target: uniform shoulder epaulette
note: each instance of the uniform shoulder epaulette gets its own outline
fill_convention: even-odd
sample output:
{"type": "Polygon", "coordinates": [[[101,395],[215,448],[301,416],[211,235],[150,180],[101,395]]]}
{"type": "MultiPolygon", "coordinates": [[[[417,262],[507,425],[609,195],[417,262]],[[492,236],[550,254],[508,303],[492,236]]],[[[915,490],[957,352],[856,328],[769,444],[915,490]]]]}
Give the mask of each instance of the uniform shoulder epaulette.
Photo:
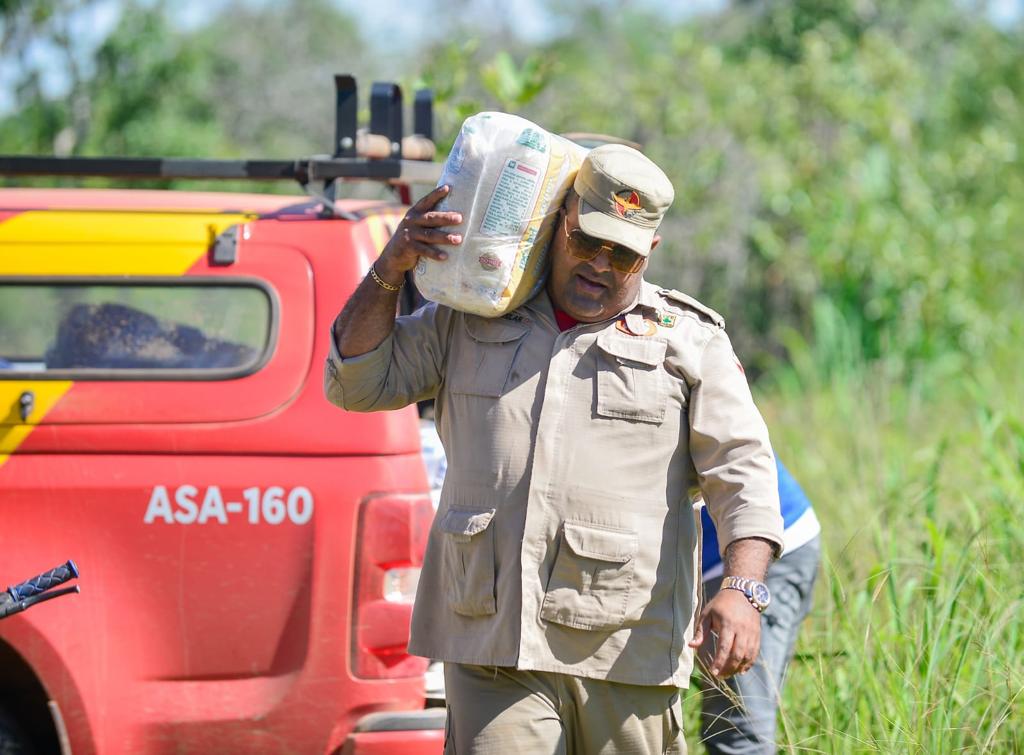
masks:
{"type": "Polygon", "coordinates": [[[671,301],[680,305],[684,309],[688,309],[694,311],[704,319],[710,321],[710,323],[720,328],[725,328],[725,320],[719,313],[690,296],[674,289],[659,289],[658,293],[662,296],[671,301]]]}

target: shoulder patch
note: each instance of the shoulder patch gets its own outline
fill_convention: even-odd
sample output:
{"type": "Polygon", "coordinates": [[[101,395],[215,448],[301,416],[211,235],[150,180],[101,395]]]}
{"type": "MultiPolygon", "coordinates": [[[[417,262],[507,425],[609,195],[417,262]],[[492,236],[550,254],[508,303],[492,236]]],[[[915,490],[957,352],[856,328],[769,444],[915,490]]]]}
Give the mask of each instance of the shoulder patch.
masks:
{"type": "Polygon", "coordinates": [[[673,289],[659,289],[658,294],[685,309],[697,312],[703,319],[710,320],[711,323],[720,328],[725,328],[725,320],[719,313],[688,295],[673,289]]]}
{"type": "Polygon", "coordinates": [[[658,325],[664,328],[674,328],[677,323],[677,315],[673,313],[662,310],[659,310],[657,314],[658,316],[658,325]]]}

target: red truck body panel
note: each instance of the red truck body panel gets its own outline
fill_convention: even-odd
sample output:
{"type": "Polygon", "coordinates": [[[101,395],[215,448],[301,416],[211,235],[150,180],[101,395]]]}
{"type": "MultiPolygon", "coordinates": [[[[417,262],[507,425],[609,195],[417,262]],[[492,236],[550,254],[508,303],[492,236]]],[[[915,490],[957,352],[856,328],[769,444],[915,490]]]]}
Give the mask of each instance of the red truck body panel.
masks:
{"type": "MultiPolygon", "coordinates": [[[[443,731],[352,732],[366,713],[423,708],[424,660],[404,655],[386,660],[391,678],[359,678],[352,663],[360,639],[356,584],[375,586],[381,577],[360,559],[360,509],[382,495],[428,500],[415,409],[358,416],[329,405],[322,395],[322,371],[331,319],[364,275],[403,208],[363,202],[345,206],[362,220],[316,219],[289,197],[136,191],[0,190],[0,285],[136,281],[252,285],[267,293],[274,319],[268,348],[257,368],[228,378],[43,374],[0,369],[0,574],[11,582],[73,557],[81,570],[82,592],[0,622],[0,639],[26,663],[58,710],[72,751],[78,753],[283,752],[440,752],[443,731]],[[239,228],[235,263],[215,264],[208,250],[219,232],[233,224],[239,228]],[[16,402],[27,391],[36,398],[34,413],[23,420],[16,402]],[[165,258],[182,269],[172,272],[147,260],[165,258]]],[[[412,605],[403,599],[387,607],[405,634],[412,605]]]]}

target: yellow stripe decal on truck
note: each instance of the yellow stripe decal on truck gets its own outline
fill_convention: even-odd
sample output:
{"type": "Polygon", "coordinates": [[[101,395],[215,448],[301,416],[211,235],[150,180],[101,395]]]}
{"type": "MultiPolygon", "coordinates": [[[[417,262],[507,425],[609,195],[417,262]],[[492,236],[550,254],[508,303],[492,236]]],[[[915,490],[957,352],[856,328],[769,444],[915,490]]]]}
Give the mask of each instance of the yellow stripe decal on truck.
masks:
{"type": "Polygon", "coordinates": [[[0,412],[4,412],[0,427],[0,468],[6,462],[10,455],[24,440],[34,428],[71,387],[73,383],[69,381],[6,381],[0,381],[0,412]],[[33,409],[27,420],[23,421],[20,414],[21,409],[20,402],[21,396],[29,391],[33,399],[33,409]]]}
{"type": "Polygon", "coordinates": [[[0,275],[183,275],[208,251],[218,234],[230,226],[248,220],[251,216],[240,214],[101,211],[26,211],[0,223],[0,275]]]}
{"type": "MultiPolygon", "coordinates": [[[[173,211],[168,212],[39,210],[22,212],[0,222],[0,276],[96,276],[111,275],[170,276],[183,275],[206,254],[218,234],[230,226],[250,220],[256,216],[240,213],[173,211]]],[[[72,386],[73,381],[40,381],[0,380],[0,468],[72,386]],[[24,423],[20,415],[20,398],[26,390],[32,393],[34,407],[24,423]]]]}

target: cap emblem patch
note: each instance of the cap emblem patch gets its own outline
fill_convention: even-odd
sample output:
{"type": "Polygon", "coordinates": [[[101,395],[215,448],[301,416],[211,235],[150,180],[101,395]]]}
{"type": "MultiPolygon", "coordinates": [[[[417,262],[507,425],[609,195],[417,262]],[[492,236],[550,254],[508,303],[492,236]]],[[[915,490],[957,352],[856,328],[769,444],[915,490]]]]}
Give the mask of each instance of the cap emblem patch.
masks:
{"type": "Polygon", "coordinates": [[[621,217],[628,219],[632,218],[643,209],[637,192],[633,190],[625,190],[611,194],[614,201],[614,207],[617,214],[621,217]]]}

